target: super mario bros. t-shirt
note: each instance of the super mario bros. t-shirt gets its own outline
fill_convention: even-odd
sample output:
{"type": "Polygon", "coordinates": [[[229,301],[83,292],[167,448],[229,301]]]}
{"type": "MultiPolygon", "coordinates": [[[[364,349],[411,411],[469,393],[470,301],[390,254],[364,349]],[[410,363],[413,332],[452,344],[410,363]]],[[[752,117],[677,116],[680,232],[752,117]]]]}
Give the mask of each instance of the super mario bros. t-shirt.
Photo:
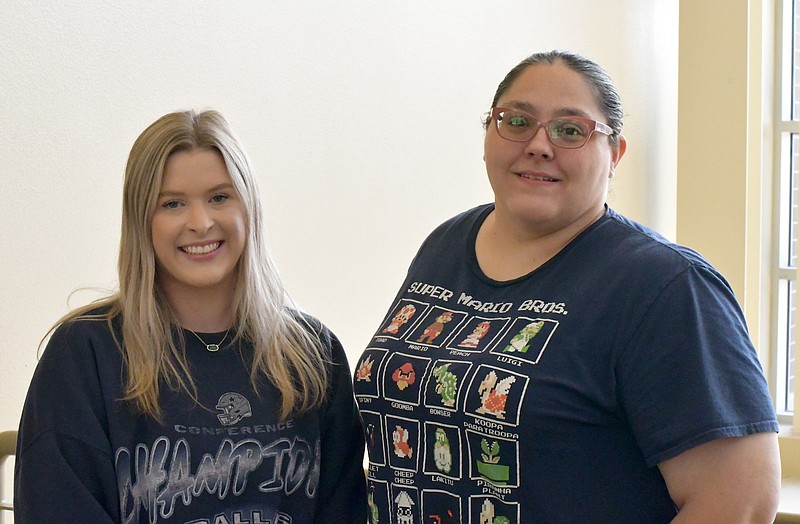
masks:
{"type": "Polygon", "coordinates": [[[366,432],[369,461],[368,484],[372,522],[510,524],[544,522],[669,522],[677,512],[656,464],[705,441],[778,429],[765,381],[741,313],[728,284],[702,257],[609,210],[556,256],[528,276],[509,282],[492,281],[481,272],[474,254],[476,232],[493,207],[487,204],[464,213],[439,226],[422,245],[394,302],[356,365],[354,390],[366,432]]]}

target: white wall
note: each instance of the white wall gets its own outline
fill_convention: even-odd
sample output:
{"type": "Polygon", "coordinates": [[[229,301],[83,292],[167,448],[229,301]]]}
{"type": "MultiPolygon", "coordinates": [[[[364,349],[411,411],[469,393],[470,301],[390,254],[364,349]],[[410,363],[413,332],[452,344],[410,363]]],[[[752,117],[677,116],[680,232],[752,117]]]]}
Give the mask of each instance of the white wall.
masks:
{"type": "Polygon", "coordinates": [[[3,0],[0,15],[0,227],[3,255],[0,264],[0,430],[16,427],[42,335],[59,316],[99,295],[87,288],[114,289],[123,169],[132,140],[154,119],[176,109],[212,107],[223,111],[246,146],[258,171],[267,207],[272,251],[293,298],[335,330],[354,362],[382,318],[420,241],[439,222],[464,209],[492,199],[482,163],[482,132],[479,121],[504,73],[531,52],[557,48],[583,52],[605,66],[619,85],[626,107],[628,153],[618,171],[610,202],[618,210],[674,238],[677,53],[677,0],[572,0],[568,2],[457,0],[384,2],[341,0],[335,2],[194,0],[190,1],[64,0],[45,2],[3,0]]]}

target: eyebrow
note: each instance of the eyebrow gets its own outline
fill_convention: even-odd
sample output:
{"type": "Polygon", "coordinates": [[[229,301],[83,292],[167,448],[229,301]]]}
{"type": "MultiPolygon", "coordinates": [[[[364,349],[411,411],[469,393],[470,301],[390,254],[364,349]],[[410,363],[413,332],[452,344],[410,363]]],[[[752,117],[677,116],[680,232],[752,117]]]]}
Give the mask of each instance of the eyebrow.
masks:
{"type": "MultiPolygon", "coordinates": [[[[564,107],[555,111],[555,115],[560,116],[576,116],[594,119],[592,116],[585,111],[578,108],[570,107],[564,107]]],[[[503,105],[513,108],[522,110],[535,115],[536,110],[534,106],[527,102],[512,100],[503,105]]]]}
{"type": "MultiPolygon", "coordinates": [[[[208,193],[214,193],[223,190],[235,191],[235,188],[232,183],[228,182],[211,187],[208,191],[208,193]]],[[[159,191],[158,198],[168,197],[183,196],[186,192],[176,191],[159,191]]]]}

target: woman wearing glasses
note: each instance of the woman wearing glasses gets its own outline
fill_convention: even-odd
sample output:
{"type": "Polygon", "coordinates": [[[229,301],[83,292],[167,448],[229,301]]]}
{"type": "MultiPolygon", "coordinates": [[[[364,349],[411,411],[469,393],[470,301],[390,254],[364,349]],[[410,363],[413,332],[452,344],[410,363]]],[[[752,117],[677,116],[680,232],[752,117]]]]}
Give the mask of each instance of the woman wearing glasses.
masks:
{"type": "Polygon", "coordinates": [[[15,481],[15,521],[19,523],[262,523],[280,524],[364,522],[367,510],[362,462],[363,436],[355,410],[349,368],[341,344],[322,324],[292,308],[267,252],[259,191],[245,152],[222,116],[215,111],[169,113],[151,124],[133,144],[125,175],[119,268],[120,290],[113,296],[75,311],[59,321],[33,377],[20,425],[15,481]]]}
{"type": "Polygon", "coordinates": [[[726,281],[701,256],[616,213],[605,205],[608,183],[626,150],[619,95],[606,73],[592,61],[575,54],[552,52],[532,55],[510,71],[498,88],[486,120],[484,160],[496,201],[464,212],[438,227],[423,243],[396,298],[357,365],[355,391],[365,428],[370,462],[368,496],[373,522],[456,522],[505,523],[554,522],[771,522],[776,509],[780,478],[775,415],[757,357],[748,336],[744,318],[726,281]]]}

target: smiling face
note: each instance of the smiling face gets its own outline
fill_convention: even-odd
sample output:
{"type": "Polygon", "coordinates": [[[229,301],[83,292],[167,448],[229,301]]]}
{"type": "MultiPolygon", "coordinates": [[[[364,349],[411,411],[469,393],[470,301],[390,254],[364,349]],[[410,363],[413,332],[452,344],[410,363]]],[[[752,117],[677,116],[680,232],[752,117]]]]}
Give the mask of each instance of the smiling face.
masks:
{"type": "Polygon", "coordinates": [[[247,222],[245,208],[232,183],[222,156],[217,151],[202,149],[173,153],[167,161],[157,202],[151,220],[152,241],[157,264],[157,280],[170,302],[196,297],[198,292],[211,292],[216,298],[227,299],[233,296],[236,280],[236,271],[245,246],[247,222]]]}
{"type": "MultiPolygon", "coordinates": [[[[605,135],[595,132],[583,147],[576,149],[564,149],[551,145],[541,127],[529,142],[511,142],[499,136],[493,121],[486,131],[484,155],[488,177],[495,195],[496,216],[499,224],[518,228],[536,235],[544,235],[562,231],[580,231],[602,215],[609,177],[625,150],[625,141],[620,136],[620,144],[613,146],[605,135]]],[[[561,116],[579,116],[606,123],[593,89],[582,75],[557,60],[554,64],[538,64],[527,67],[497,101],[497,106],[520,109],[533,115],[542,123],[561,116]]]]}

